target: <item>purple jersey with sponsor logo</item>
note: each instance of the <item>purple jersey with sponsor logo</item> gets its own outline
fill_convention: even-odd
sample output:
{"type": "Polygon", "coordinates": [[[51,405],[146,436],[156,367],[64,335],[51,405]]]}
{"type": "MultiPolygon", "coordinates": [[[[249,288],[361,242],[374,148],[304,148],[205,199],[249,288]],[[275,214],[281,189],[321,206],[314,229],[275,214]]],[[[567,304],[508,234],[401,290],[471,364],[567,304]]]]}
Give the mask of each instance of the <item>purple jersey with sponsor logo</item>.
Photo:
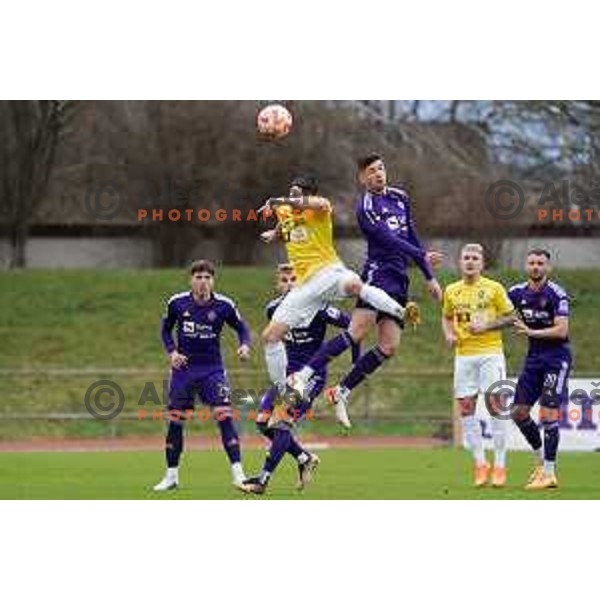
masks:
{"type": "Polygon", "coordinates": [[[189,365],[207,372],[219,369],[224,369],[220,345],[220,337],[225,322],[236,331],[240,344],[250,344],[250,332],[248,327],[242,319],[233,300],[222,294],[213,293],[207,303],[199,303],[194,300],[191,291],[173,295],[167,303],[167,312],[162,321],[161,337],[165,350],[169,353],[176,349],[181,353],[189,357],[189,365]],[[173,337],[173,328],[177,329],[177,342],[173,337]]]}
{"type": "MultiPolygon", "coordinates": [[[[520,319],[531,329],[536,330],[548,328],[553,326],[555,317],[569,317],[569,297],[565,290],[555,283],[548,280],[540,290],[532,289],[527,282],[516,285],[510,288],[508,295],[516,310],[520,319]]],[[[570,350],[569,339],[538,339],[530,337],[528,356],[552,356],[560,354],[570,357],[570,350]]]]}
{"type": "Polygon", "coordinates": [[[426,252],[417,235],[411,212],[411,199],[404,189],[386,187],[382,194],[364,193],[359,200],[356,209],[357,221],[367,241],[367,256],[365,268],[383,269],[392,276],[405,276],[411,258],[415,262],[427,280],[433,279],[433,273],[426,257],[426,252]]]}
{"type": "MultiPolygon", "coordinates": [[[[350,316],[334,306],[324,305],[318,312],[308,326],[291,329],[285,337],[286,350],[288,358],[288,369],[290,373],[297,371],[304,367],[321,346],[325,338],[328,325],[332,325],[344,329],[350,325],[350,316]]],[[[267,318],[271,319],[272,315],[285,296],[279,296],[267,304],[266,309],[267,318]]],[[[358,350],[358,346],[352,348],[353,358],[358,350]]]]}

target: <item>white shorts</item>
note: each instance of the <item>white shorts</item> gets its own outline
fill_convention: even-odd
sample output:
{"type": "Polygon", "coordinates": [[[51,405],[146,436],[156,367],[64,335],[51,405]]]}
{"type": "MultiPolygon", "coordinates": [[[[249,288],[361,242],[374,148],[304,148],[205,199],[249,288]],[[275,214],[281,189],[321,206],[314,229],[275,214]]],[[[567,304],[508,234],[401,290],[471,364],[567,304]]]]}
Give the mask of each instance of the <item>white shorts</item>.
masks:
{"type": "Polygon", "coordinates": [[[291,328],[307,327],[325,303],[348,297],[343,290],[343,284],[350,277],[359,278],[355,273],[339,262],[325,267],[315,273],[306,281],[291,290],[279,305],[272,316],[272,321],[285,324],[291,328]]]}
{"type": "Polygon", "coordinates": [[[486,393],[495,383],[506,379],[506,367],[504,354],[493,354],[470,356],[456,356],[454,368],[454,397],[458,398],[478,396],[479,392],[486,393]]]}

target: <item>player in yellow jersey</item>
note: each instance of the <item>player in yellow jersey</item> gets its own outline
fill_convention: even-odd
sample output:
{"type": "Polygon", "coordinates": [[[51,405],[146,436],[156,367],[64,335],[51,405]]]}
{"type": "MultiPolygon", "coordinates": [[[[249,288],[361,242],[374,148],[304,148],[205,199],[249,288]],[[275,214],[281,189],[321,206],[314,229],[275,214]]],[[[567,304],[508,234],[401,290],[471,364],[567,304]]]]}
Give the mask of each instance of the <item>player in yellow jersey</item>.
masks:
{"type": "MultiPolygon", "coordinates": [[[[462,279],[447,286],[443,300],[442,328],[448,345],[455,349],[454,384],[454,395],[459,404],[465,441],[474,458],[475,464],[475,485],[481,486],[486,484],[490,475],[490,467],[486,461],[480,424],[475,415],[477,398],[480,392],[485,393],[495,383],[506,379],[506,369],[500,328],[512,320],[513,306],[503,286],[499,283],[481,275],[484,263],[482,246],[478,244],[466,244],[461,250],[459,263],[462,279]]],[[[491,475],[491,483],[497,487],[504,486],[506,479],[506,421],[492,416],[492,434],[495,452],[494,469],[491,475]]],[[[500,399],[492,395],[489,399],[491,404],[498,403],[500,399]]]]}
{"type": "Polygon", "coordinates": [[[285,243],[289,261],[292,265],[297,276],[297,283],[275,311],[262,336],[265,348],[265,357],[270,378],[282,395],[303,395],[302,391],[293,391],[286,383],[287,358],[283,339],[289,330],[305,326],[311,322],[323,304],[343,298],[356,297],[374,306],[378,310],[402,320],[405,312],[404,308],[384,291],[371,285],[363,283],[358,275],[346,267],[338,256],[333,241],[332,205],[329,200],[318,195],[318,183],[312,176],[297,177],[292,181],[288,197],[270,199],[263,208],[274,211],[277,217],[277,227],[263,233],[261,237],[267,244],[279,239],[285,243]]]}

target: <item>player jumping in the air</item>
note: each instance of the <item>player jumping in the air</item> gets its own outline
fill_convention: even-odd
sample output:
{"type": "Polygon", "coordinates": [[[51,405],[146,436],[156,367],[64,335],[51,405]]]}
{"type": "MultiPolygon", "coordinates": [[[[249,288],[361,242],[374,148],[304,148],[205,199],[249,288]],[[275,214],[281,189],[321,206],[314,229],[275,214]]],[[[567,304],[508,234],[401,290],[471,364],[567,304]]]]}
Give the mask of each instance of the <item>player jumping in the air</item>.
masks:
{"type": "MultiPolygon", "coordinates": [[[[364,190],[356,208],[357,221],[368,244],[366,260],[361,277],[367,284],[385,292],[401,306],[406,306],[409,286],[408,266],[411,259],[415,262],[425,277],[427,287],[435,300],[441,301],[442,291],[430,268],[442,261],[442,255],[437,252],[427,252],[418,238],[412,217],[410,198],[404,190],[387,186],[387,175],[383,158],[378,154],[372,153],[358,159],[359,178],[364,190]]],[[[325,344],[299,373],[295,374],[290,382],[294,389],[300,393],[314,373],[322,369],[330,360],[346,351],[354,343],[360,343],[377,323],[378,344],[362,356],[347,375],[343,377],[339,385],[326,391],[326,395],[335,408],[338,421],[347,428],[351,426],[347,411],[347,405],[350,392],[380,367],[397,351],[404,319],[384,310],[369,298],[361,295],[353,312],[350,328],[325,344]]]]}
{"type": "MultiPolygon", "coordinates": [[[[386,292],[368,283],[363,283],[358,275],[344,266],[337,254],[333,243],[332,206],[328,199],[316,195],[318,191],[316,179],[308,177],[298,177],[292,181],[288,197],[270,199],[263,207],[275,211],[278,221],[277,227],[262,234],[262,240],[268,243],[281,238],[285,244],[289,260],[298,278],[298,285],[292,289],[278,306],[263,334],[266,361],[270,378],[280,393],[290,398],[287,382],[287,357],[283,339],[290,329],[308,326],[324,304],[339,298],[356,297],[378,310],[401,321],[404,317],[405,309],[386,292]]],[[[292,378],[290,383],[296,397],[304,398],[310,375],[303,379],[301,388],[294,388],[292,378]]],[[[348,338],[346,347],[350,347],[352,341],[348,338]]],[[[311,369],[311,375],[320,369],[311,369]]]]}
{"type": "Polygon", "coordinates": [[[555,470],[556,459],[559,442],[559,411],[562,404],[566,406],[568,391],[568,379],[572,362],[569,340],[569,297],[563,288],[548,279],[551,269],[549,252],[543,249],[531,249],[528,254],[526,266],[528,281],[514,286],[508,291],[520,319],[514,324],[517,332],[529,337],[529,349],[518,381],[512,415],[515,423],[535,453],[536,464],[530,476],[527,489],[539,489],[554,488],[558,485],[555,470]],[[538,425],[530,416],[531,407],[540,400],[540,419],[544,434],[543,445],[538,425]]]}
{"type": "Polygon", "coordinates": [[[213,415],[220,430],[224,449],[230,462],[234,487],[240,487],[245,479],[241,461],[240,441],[233,421],[228,382],[221,354],[220,339],[223,326],[227,324],[236,331],[239,341],[237,353],[241,360],[248,360],[250,351],[250,331],[240,315],[234,302],[226,296],[214,292],[215,267],[207,260],[194,261],[191,267],[191,290],[174,295],[168,301],[167,312],[162,321],[162,341],[171,363],[171,373],[169,389],[169,420],[165,446],[167,468],[165,476],[153,489],[158,492],[178,487],[178,466],[183,447],[183,429],[186,418],[193,411],[195,396],[199,395],[201,401],[213,409],[213,415]],[[177,328],[177,341],[173,340],[172,330],[177,328]]]}
{"type": "MultiPolygon", "coordinates": [[[[247,480],[244,487],[247,492],[261,494],[265,492],[270,478],[287,451],[298,463],[298,489],[302,490],[310,481],[319,464],[319,457],[304,449],[298,442],[293,433],[293,424],[303,418],[311,408],[313,400],[318,397],[325,385],[327,374],[325,368],[314,375],[307,388],[307,397],[292,408],[277,406],[278,391],[275,385],[262,396],[257,419],[257,426],[260,432],[272,442],[266,458],[263,469],[259,476],[247,480]]],[[[323,305],[308,326],[291,329],[285,337],[285,342],[288,359],[288,374],[301,369],[323,342],[329,325],[346,329],[350,322],[350,317],[334,306],[323,305]]],[[[267,304],[266,313],[269,319],[295,284],[296,278],[291,264],[281,264],[277,270],[277,288],[281,295],[267,304]]],[[[358,359],[359,347],[353,346],[353,360],[358,359]]]]}
{"type": "MultiPolygon", "coordinates": [[[[462,279],[447,286],[443,302],[442,327],[448,345],[455,350],[454,375],[454,395],[459,405],[465,444],[474,457],[474,484],[479,487],[487,484],[490,474],[490,467],[486,461],[480,422],[475,416],[477,399],[480,392],[485,393],[496,384],[506,379],[506,367],[500,328],[514,322],[513,307],[503,286],[499,283],[481,275],[484,266],[483,249],[480,244],[466,244],[461,250],[459,264],[462,279]]],[[[494,448],[494,468],[491,474],[491,484],[497,488],[506,484],[506,422],[501,417],[502,408],[501,399],[495,394],[489,394],[486,399],[492,417],[491,425],[494,448]]]]}

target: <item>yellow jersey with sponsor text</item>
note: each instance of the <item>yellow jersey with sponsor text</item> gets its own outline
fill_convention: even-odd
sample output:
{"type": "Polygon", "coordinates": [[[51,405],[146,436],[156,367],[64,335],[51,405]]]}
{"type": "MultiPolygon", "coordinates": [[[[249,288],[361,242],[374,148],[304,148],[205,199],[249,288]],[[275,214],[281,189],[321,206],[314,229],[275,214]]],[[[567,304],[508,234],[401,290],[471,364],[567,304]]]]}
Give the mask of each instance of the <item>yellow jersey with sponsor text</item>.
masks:
{"type": "Polygon", "coordinates": [[[471,283],[467,283],[461,280],[448,285],[444,292],[443,305],[443,316],[452,319],[457,337],[456,349],[456,356],[466,356],[502,353],[503,349],[501,330],[492,331],[476,334],[469,333],[468,326],[474,323],[489,323],[512,312],[513,306],[504,287],[500,283],[485,277],[480,277],[478,281],[471,283]]]}
{"type": "Polygon", "coordinates": [[[318,210],[306,209],[302,210],[294,209],[288,205],[282,205],[276,211],[276,215],[279,222],[282,236],[285,244],[289,262],[293,265],[299,283],[306,281],[309,277],[324,267],[332,264],[341,262],[334,247],[333,236],[332,209],[318,210]]]}

